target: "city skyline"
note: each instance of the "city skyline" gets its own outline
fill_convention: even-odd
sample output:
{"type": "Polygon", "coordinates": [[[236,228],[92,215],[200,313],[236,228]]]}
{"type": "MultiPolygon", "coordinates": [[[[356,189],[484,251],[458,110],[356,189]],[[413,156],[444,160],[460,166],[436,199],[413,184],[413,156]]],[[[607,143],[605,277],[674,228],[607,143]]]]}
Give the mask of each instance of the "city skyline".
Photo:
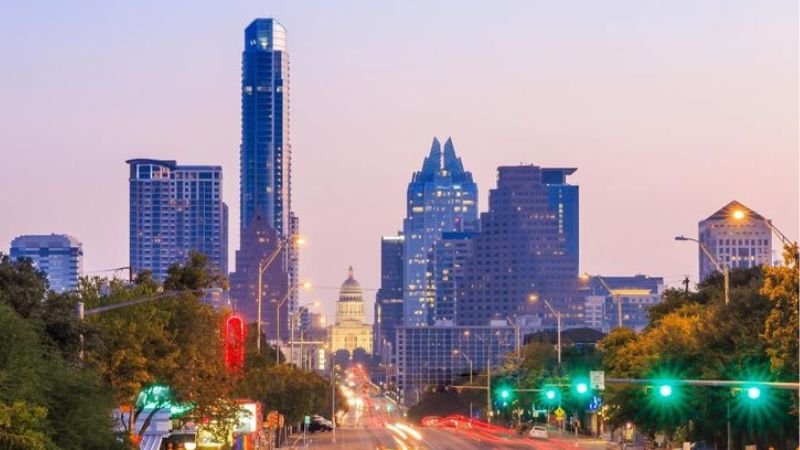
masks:
{"type": "MultiPolygon", "coordinates": [[[[696,281],[697,251],[673,242],[674,235],[697,233],[697,223],[734,198],[769,218],[792,239],[797,239],[797,112],[793,99],[797,49],[784,38],[796,35],[796,26],[766,5],[736,4],[723,11],[695,6],[685,19],[666,7],[611,8],[619,15],[603,33],[590,51],[580,49],[588,35],[579,34],[566,44],[587,67],[600,64],[589,76],[576,73],[572,61],[542,43],[526,53],[513,44],[515,34],[561,38],[582,21],[568,22],[565,32],[549,28],[534,12],[561,19],[569,17],[570,7],[525,7],[517,18],[478,8],[486,17],[503,20],[478,48],[501,47],[486,63],[487,69],[466,74],[468,54],[458,49],[480,12],[471,12],[443,33],[432,28],[444,22],[445,11],[436,7],[417,24],[431,45],[422,48],[419,37],[401,43],[397,26],[380,17],[366,23],[363,4],[360,19],[373,40],[358,48],[346,46],[352,34],[334,35],[323,18],[330,8],[311,13],[300,7],[278,6],[268,14],[256,7],[226,9],[220,19],[208,5],[188,15],[210,31],[181,37],[160,26],[146,36],[133,30],[133,21],[155,7],[149,4],[120,26],[125,33],[109,36],[107,42],[83,42],[80,14],[114,14],[114,7],[92,11],[80,6],[59,16],[63,42],[42,42],[38,53],[26,39],[4,39],[10,57],[0,115],[5,141],[0,164],[11,169],[0,183],[4,192],[18,192],[23,185],[33,188],[24,195],[4,197],[3,208],[26,211],[0,224],[0,239],[9,242],[16,235],[58,232],[80,236],[84,244],[86,273],[121,266],[128,259],[125,169],[121,162],[140,154],[201,164],[221,164],[226,172],[224,201],[231,205],[230,250],[238,248],[235,200],[239,112],[237,105],[241,30],[255,17],[275,16],[291,33],[293,93],[294,200],[309,246],[302,251],[301,275],[322,287],[339,285],[339,267],[358,266],[369,306],[379,284],[380,236],[397,229],[404,205],[404,187],[433,135],[452,135],[480,187],[481,213],[497,167],[522,162],[544,166],[579,167],[574,183],[581,185],[581,269],[595,273],[664,275],[666,285],[675,285],[687,274],[696,281]],[[77,102],[58,86],[42,85],[41,75],[64,57],[86,58],[96,55],[97,73],[87,77],[76,64],[64,73],[64,84],[83,99],[77,102]],[[143,76],[116,75],[108,82],[101,78],[115,67],[127,67],[122,55],[109,54],[106,47],[121,44],[142,54],[143,76]],[[348,71],[331,67],[332,73],[313,75],[315,66],[329,64],[334,57],[318,50],[326,37],[358,63],[348,71]],[[742,16],[755,14],[773,25],[769,34],[742,33],[742,16]],[[625,14],[635,14],[653,26],[647,30],[623,27],[625,14]],[[35,161],[47,158],[54,167],[41,167],[35,187],[26,183],[35,161]],[[625,40],[638,37],[663,54],[658,59],[625,40]],[[499,66],[506,82],[498,87],[487,74],[491,65],[499,66]],[[52,123],[52,133],[41,136],[37,126],[44,120],[52,123]],[[473,93],[469,86],[484,85],[500,94],[473,93]],[[375,215],[367,220],[347,220],[365,209],[375,215]],[[53,97],[61,100],[45,110],[35,108],[53,97]],[[540,31],[527,31],[524,20],[540,25],[540,31]],[[30,202],[47,203],[50,208],[25,208],[30,202]],[[676,27],[689,36],[672,41],[676,27]],[[425,94],[401,86],[404,78],[425,94]],[[116,107],[110,115],[103,104],[107,99],[116,107]],[[361,84],[366,92],[356,95],[351,88],[361,84]],[[66,183],[91,176],[92,183],[66,183]],[[409,54],[417,53],[418,62],[409,65],[409,54]],[[704,34],[711,25],[720,37],[704,34]],[[343,134],[357,123],[359,133],[343,134]],[[704,40],[689,47],[692,35],[704,40]],[[140,96],[118,92],[119,85],[140,96]],[[699,72],[716,84],[695,78],[699,72]],[[351,94],[330,92],[331,85],[351,94]],[[364,74],[381,74],[374,82],[364,74]],[[205,100],[192,99],[203,91],[205,100]]],[[[42,23],[17,19],[0,33],[20,33],[25,38],[42,23]]],[[[320,298],[330,312],[336,292],[327,288],[303,295],[304,302],[320,298]]],[[[36,6],[14,6],[23,17],[36,18],[36,6]]],[[[176,19],[179,11],[167,9],[156,25],[176,19]]],[[[358,26],[359,14],[347,19],[358,26]]]]}

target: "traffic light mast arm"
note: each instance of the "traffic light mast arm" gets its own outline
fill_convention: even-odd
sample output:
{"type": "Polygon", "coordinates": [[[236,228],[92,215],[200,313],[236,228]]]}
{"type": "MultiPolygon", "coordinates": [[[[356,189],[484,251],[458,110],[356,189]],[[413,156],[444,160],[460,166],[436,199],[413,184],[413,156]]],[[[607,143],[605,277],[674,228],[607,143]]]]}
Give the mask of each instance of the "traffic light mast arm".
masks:
{"type": "Polygon", "coordinates": [[[194,293],[204,293],[206,289],[196,289],[194,290],[168,291],[152,296],[135,299],[125,302],[106,305],[84,310],[83,307],[83,302],[79,302],[79,305],[76,309],[76,314],[80,320],[81,319],[88,315],[92,315],[108,311],[122,308],[139,304],[172,296],[183,293],[191,292],[194,293]]]}
{"type": "MultiPolygon", "coordinates": [[[[800,383],[796,382],[780,382],[758,381],[728,380],[690,380],[692,379],[683,380],[677,379],[669,381],[676,384],[699,386],[718,386],[739,387],[743,385],[754,386],[761,386],[779,389],[796,390],[800,389],[800,383]]],[[[653,385],[666,381],[664,380],[641,379],[625,378],[605,378],[605,383],[618,384],[640,384],[653,385]]]]}

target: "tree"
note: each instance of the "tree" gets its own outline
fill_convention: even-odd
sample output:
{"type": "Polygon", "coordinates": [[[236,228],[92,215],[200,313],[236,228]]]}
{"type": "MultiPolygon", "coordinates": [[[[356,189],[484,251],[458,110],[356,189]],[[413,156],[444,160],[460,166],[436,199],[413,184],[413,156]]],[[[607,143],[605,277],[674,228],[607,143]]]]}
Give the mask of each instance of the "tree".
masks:
{"type": "Polygon", "coordinates": [[[48,289],[48,285],[44,273],[35,269],[30,259],[24,259],[19,262],[12,261],[10,256],[0,253],[0,302],[10,305],[23,319],[33,316],[39,312],[48,289]]]}
{"type": "Polygon", "coordinates": [[[771,368],[778,378],[784,380],[796,380],[800,369],[798,365],[798,356],[800,352],[798,336],[798,328],[800,324],[798,320],[798,310],[800,306],[798,298],[800,271],[800,259],[798,255],[797,244],[784,246],[784,265],[764,268],[765,278],[761,293],[769,299],[770,311],[766,321],[763,335],[767,345],[767,354],[770,358],[771,368]]]}
{"type": "MultiPolygon", "coordinates": [[[[42,277],[31,270],[30,262],[14,262],[0,254],[0,300],[0,363],[0,448],[17,449],[30,449],[49,448],[98,450],[122,448],[113,435],[109,415],[113,398],[109,389],[92,369],[80,367],[72,361],[68,364],[64,355],[71,353],[60,339],[54,337],[61,336],[61,330],[56,326],[58,314],[50,314],[47,309],[47,303],[43,304],[45,287],[42,277]],[[86,432],[90,425],[92,433],[86,432]]],[[[52,302],[64,298],[51,294],[52,302]]]]}
{"type": "MultiPolygon", "coordinates": [[[[105,380],[114,388],[120,405],[137,405],[137,396],[147,386],[158,384],[169,386],[171,390],[170,402],[193,405],[194,409],[191,415],[225,425],[232,421],[238,411],[228,407],[233,380],[224,366],[224,352],[220,330],[224,316],[200,300],[200,290],[223,283],[213,272],[203,255],[192,253],[185,266],[173,265],[164,284],[167,292],[178,291],[146,302],[92,316],[87,319],[95,338],[87,345],[87,358],[100,372],[105,380]]],[[[153,296],[154,284],[148,274],[143,273],[132,287],[112,283],[101,286],[87,282],[81,295],[88,305],[113,304],[137,298],[153,296]],[[109,295],[100,295],[104,291],[109,295]]],[[[142,430],[146,430],[155,414],[166,405],[159,404],[145,410],[142,402],[135,408],[134,419],[145,413],[142,430]]]]}

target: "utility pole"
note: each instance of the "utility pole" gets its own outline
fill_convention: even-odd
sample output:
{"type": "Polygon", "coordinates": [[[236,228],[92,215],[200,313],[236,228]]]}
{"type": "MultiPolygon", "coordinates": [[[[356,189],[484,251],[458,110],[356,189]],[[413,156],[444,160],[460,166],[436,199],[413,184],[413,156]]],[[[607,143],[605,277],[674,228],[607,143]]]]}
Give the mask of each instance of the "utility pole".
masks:
{"type": "Polygon", "coordinates": [[[491,374],[492,366],[491,349],[492,351],[491,332],[488,338],[489,340],[487,344],[488,349],[487,368],[487,422],[491,423],[492,414],[491,391],[491,374]]]}
{"type": "Polygon", "coordinates": [[[685,295],[688,295],[689,293],[689,287],[690,281],[688,276],[687,274],[682,282],[683,285],[684,283],[685,291],[685,295]]]}

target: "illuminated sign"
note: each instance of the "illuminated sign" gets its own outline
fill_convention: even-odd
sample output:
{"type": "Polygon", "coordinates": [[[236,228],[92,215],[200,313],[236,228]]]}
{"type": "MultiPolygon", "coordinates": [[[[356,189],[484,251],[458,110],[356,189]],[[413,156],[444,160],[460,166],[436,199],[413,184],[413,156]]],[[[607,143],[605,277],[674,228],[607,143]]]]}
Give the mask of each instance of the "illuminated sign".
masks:
{"type": "Polygon", "coordinates": [[[225,343],[224,347],[225,351],[225,362],[229,373],[241,375],[244,367],[245,343],[245,327],[244,320],[240,317],[236,315],[231,315],[225,322],[225,327],[224,331],[225,343]]]}

